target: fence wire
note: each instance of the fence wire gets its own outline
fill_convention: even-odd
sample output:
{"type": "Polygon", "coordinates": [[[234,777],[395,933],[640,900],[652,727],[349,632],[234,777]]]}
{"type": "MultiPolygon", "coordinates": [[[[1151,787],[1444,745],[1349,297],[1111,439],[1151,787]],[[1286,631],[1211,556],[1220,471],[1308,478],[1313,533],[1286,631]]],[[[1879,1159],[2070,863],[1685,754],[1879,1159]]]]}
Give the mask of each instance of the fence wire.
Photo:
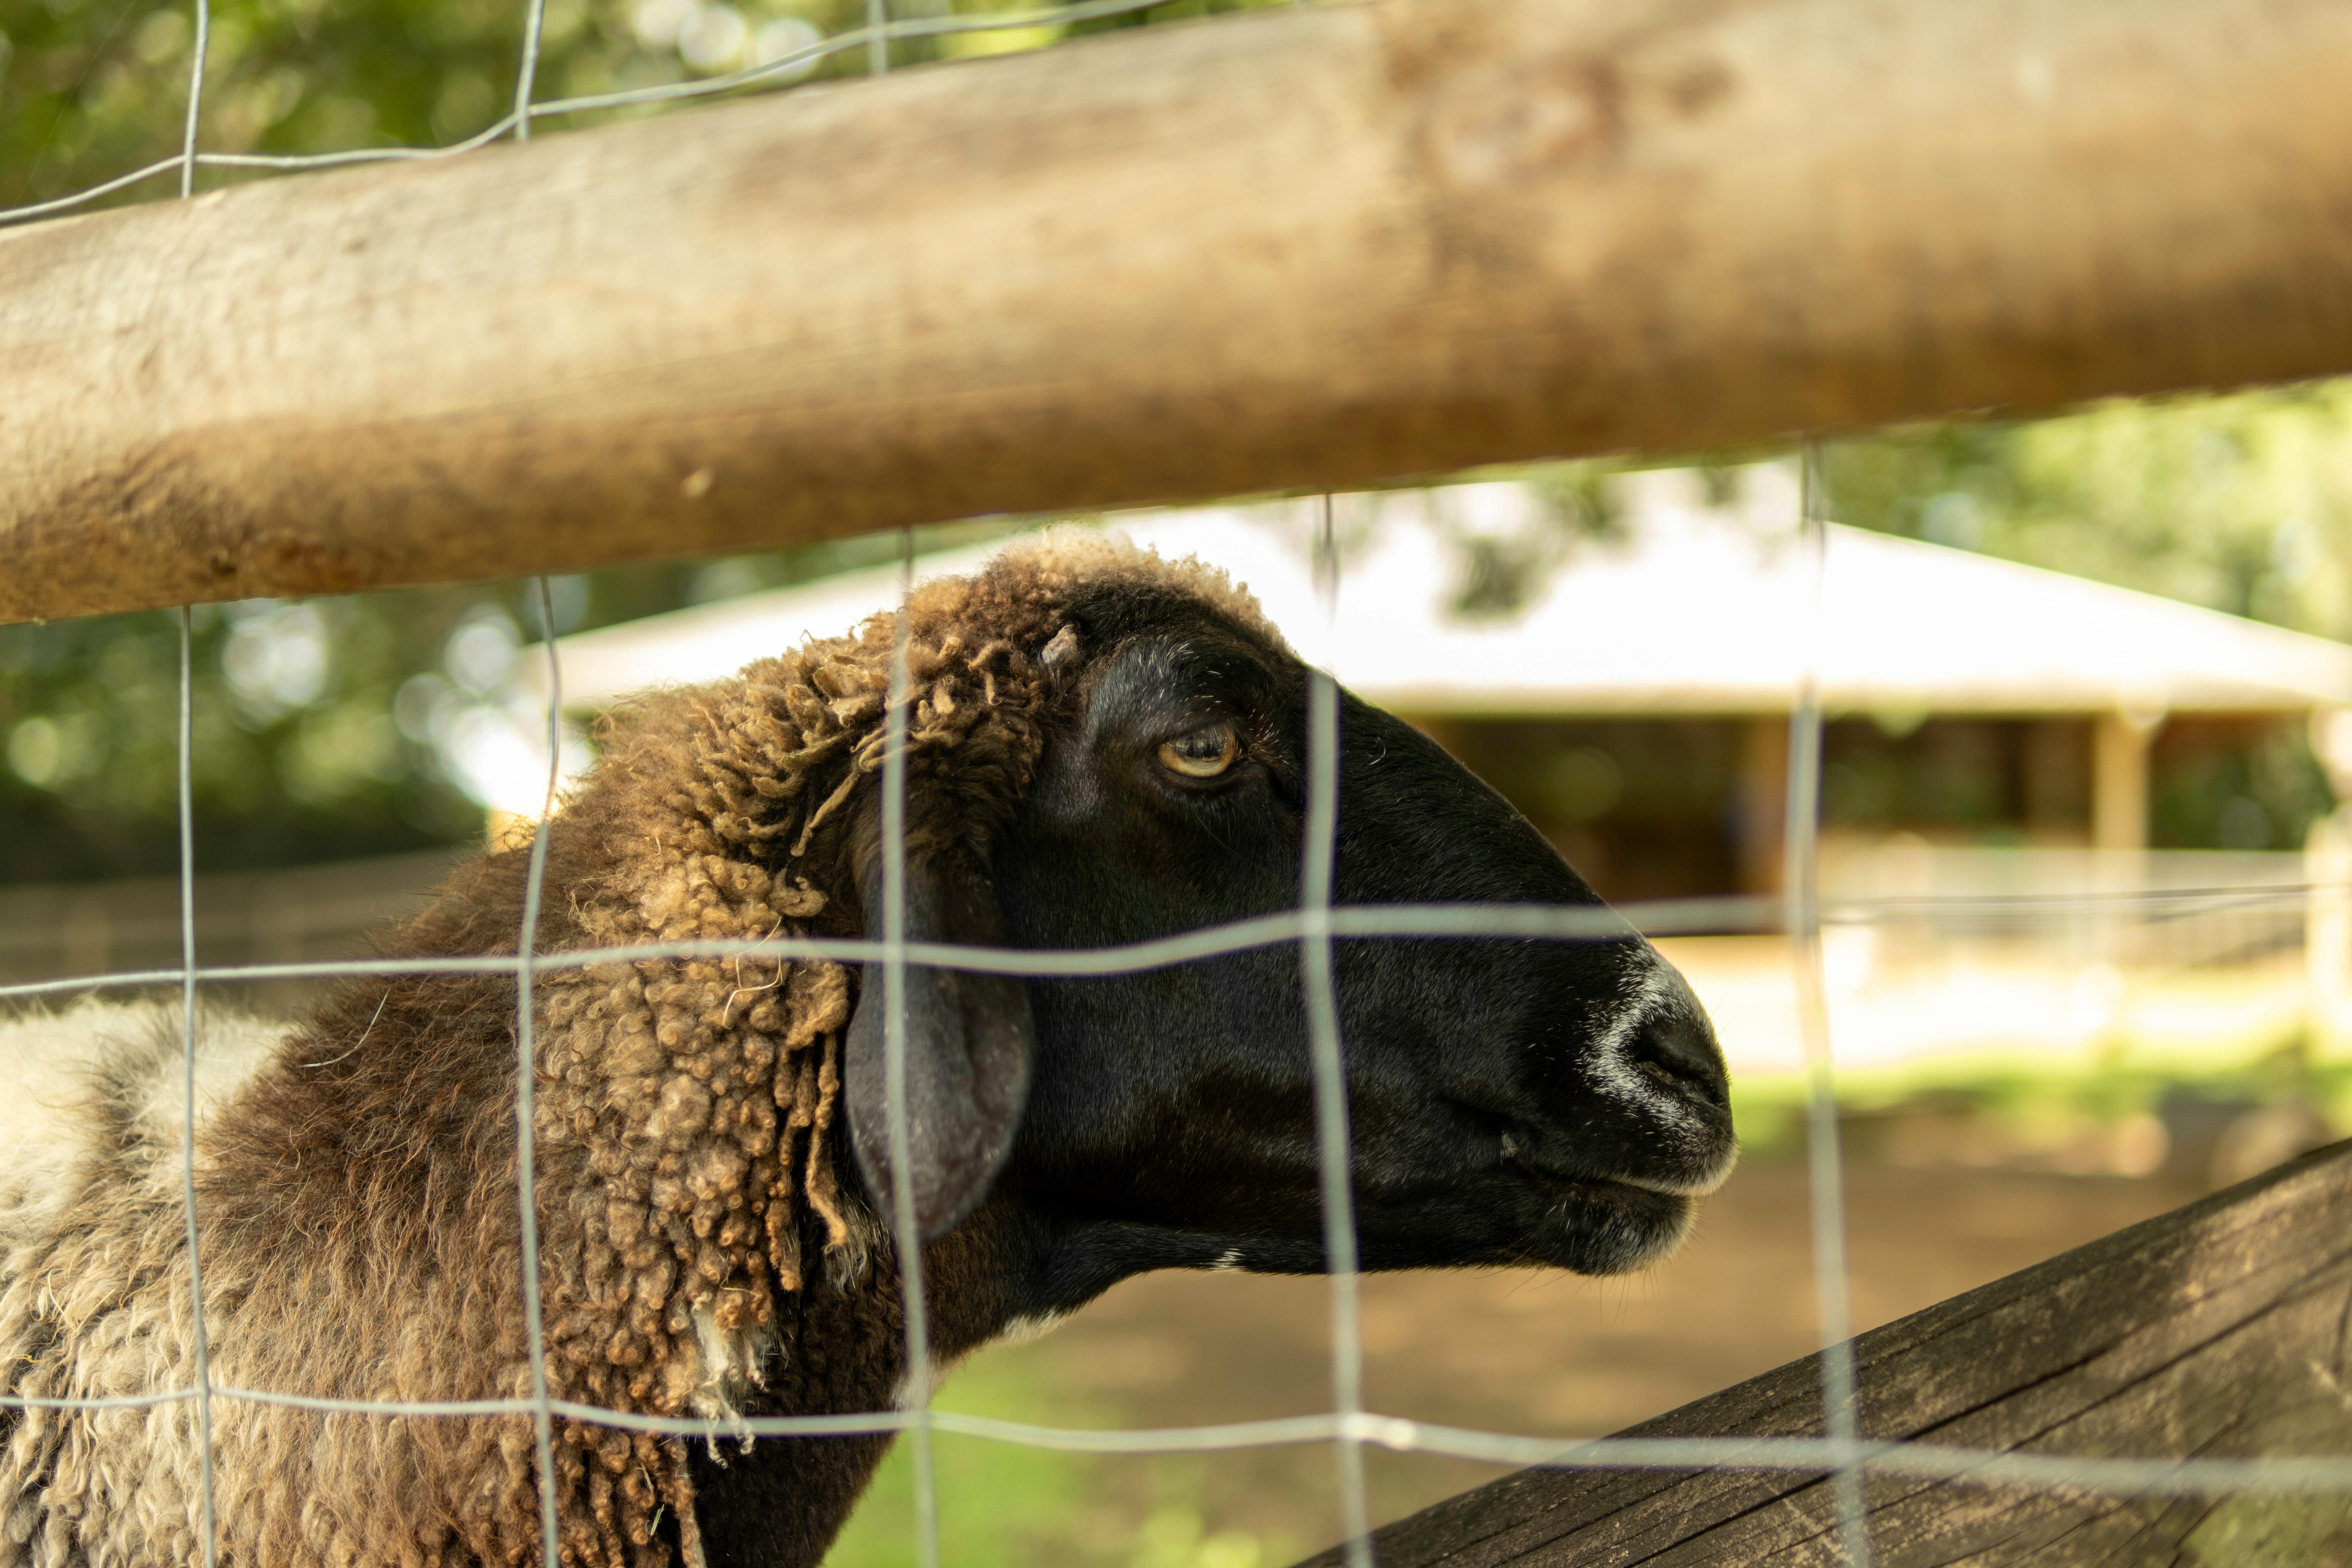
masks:
{"type": "MultiPolygon", "coordinates": [[[[525,898],[514,963],[516,989],[517,1164],[525,1323],[532,1394],[533,1436],[539,1468],[538,1498],[541,1519],[543,1568],[559,1568],[557,1494],[553,1463],[553,1419],[546,1369],[536,1193],[536,1060],[533,984],[549,839],[562,778],[562,701],[561,662],[556,643],[556,622],[547,579],[534,579],[549,665],[549,772],[542,808],[533,829],[525,898]]],[[[522,89],[526,94],[532,67],[530,51],[527,51],[522,89]]],[[[532,0],[534,38],[542,0],[532,0]]]]}
{"type": "MultiPolygon", "coordinates": [[[[195,1172],[196,1112],[197,990],[194,904],[193,747],[194,676],[192,608],[183,605],[177,616],[179,680],[175,758],[181,903],[183,1094],[182,1179],[187,1246],[200,1462],[200,1521],[203,1568],[216,1568],[217,1554],[212,1393],[204,1297],[195,1172]]],[[[210,28],[210,0],[194,0],[194,33],[180,168],[179,196],[184,201],[193,199],[210,28]]]]}
{"type": "MultiPolygon", "coordinates": [[[[1793,608],[1810,633],[1790,722],[1783,871],[1786,909],[1808,1082],[1807,1121],[1808,1181],[1825,1425],[1831,1443],[1853,1452],[1859,1427],[1843,1206],[1843,1183],[1821,927],[1819,830],[1822,785],[1822,718],[1818,677],[1822,590],[1827,549],[1817,444],[1808,440],[1801,450],[1799,545],[1806,569],[1799,576],[1805,602],[1793,608]]],[[[1861,1468],[1849,1459],[1832,1472],[1838,1530],[1844,1555],[1853,1568],[1868,1568],[1870,1558],[1861,1468]]]]}
{"type": "MultiPolygon", "coordinates": [[[[898,1260],[906,1372],[901,1402],[908,1415],[910,1460],[915,1475],[916,1533],[919,1568],[937,1568],[940,1559],[936,1469],[929,1407],[932,1391],[928,1310],[913,1174],[912,1132],[909,1123],[907,986],[908,962],[906,841],[907,701],[910,680],[909,618],[903,613],[895,618],[887,710],[882,809],[884,1066],[888,1152],[891,1169],[890,1223],[898,1260]]],[[[913,583],[912,530],[900,531],[900,603],[910,597],[913,583]]],[[[887,69],[886,46],[877,42],[876,69],[887,69]]],[[[884,0],[870,0],[878,15],[884,0]]]]}
{"type": "MultiPolygon", "coordinates": [[[[1822,928],[1946,911],[2036,913],[2144,910],[2163,918],[2296,903],[2316,889],[2310,883],[2049,894],[1825,900],[1820,888],[1821,701],[1810,661],[1790,714],[1783,895],[1662,900],[1598,910],[1486,904],[1334,906],[1339,737],[1335,682],[1318,668],[1308,681],[1308,800],[1298,909],[1124,946],[1060,952],[981,948],[909,940],[905,845],[907,628],[901,616],[893,649],[883,782],[883,929],[867,939],[702,940],[541,952],[535,950],[562,745],[562,684],[551,595],[543,576],[533,592],[547,646],[550,784],[534,837],[515,955],[205,965],[195,957],[192,620],[179,612],[178,808],[180,964],[0,986],[0,1002],[177,984],[183,1002],[183,1163],[195,1384],[140,1395],[83,1398],[0,1395],[0,1407],[92,1411],[193,1405],[200,1439],[203,1562],[217,1562],[212,1408],[220,1400],[391,1418],[529,1416],[537,1450],[542,1564],[560,1560],[552,1447],[554,1420],[704,1439],[907,1433],[914,1456],[918,1551],[924,1568],[940,1562],[933,1433],[1091,1455],[1201,1454],[1319,1443],[1334,1447],[1349,1568],[1374,1563],[1362,1449],[1573,1469],[1737,1470],[1822,1476],[1832,1486],[1842,1555],[1857,1568],[1871,1562],[1864,1476],[1904,1476],[1991,1488],[2067,1489],[2140,1496],[2327,1495],[2352,1491],[2352,1457],[2162,1459],[2063,1456],[1872,1439],[1863,1430],[1853,1348],[1833,1066],[1822,928]],[[1826,1436],[1579,1439],[1465,1429],[1365,1410],[1346,1079],[1331,943],[1339,938],[1512,938],[1572,942],[1692,932],[1779,931],[1790,935],[1807,1065],[1809,1185],[1826,1436]],[[909,965],[1036,978],[1129,973],[1287,944],[1301,955],[1330,1291],[1332,1409],[1322,1415],[1180,1427],[1101,1430],[1044,1426],[935,1411],[908,1112],[907,983],[909,965]],[[551,1397],[546,1371],[534,1173],[535,975],[546,970],[648,959],[730,955],[866,964],[881,973],[889,1155],[898,1178],[887,1197],[905,1301],[906,1391],[897,1408],[852,1414],[705,1419],[635,1415],[551,1397]],[[215,1384],[210,1375],[195,1185],[197,989],[205,984],[433,973],[511,973],[516,988],[518,1184],[530,1397],[437,1402],[346,1400],[215,1384]]],[[[732,93],[785,82],[823,58],[864,48],[872,75],[887,71],[892,43],[959,34],[1055,26],[1144,12],[1166,0],[1097,0],[1020,12],[891,18],[885,0],[869,0],[866,24],[730,75],[632,90],[535,101],[544,0],[527,0],[513,110],[479,133],[446,146],[375,148],[303,155],[202,153],[197,144],[211,19],[206,0],[194,0],[194,52],[184,142],[179,153],[62,198],[0,211],[0,225],[62,213],[174,170],[184,199],[202,168],[291,171],[459,154],[562,116],[732,93]]],[[[1817,448],[1802,449],[1800,531],[1809,601],[1790,610],[1818,626],[1825,518],[1817,448]]],[[[1316,542],[1316,578],[1336,595],[1340,574],[1327,495],[1316,542]]],[[[901,589],[912,584],[912,532],[902,531],[901,589]]]]}
{"type": "MultiPolygon", "coordinates": [[[[1329,1302],[1332,1405],[1337,1426],[1334,1458],[1348,1568],[1371,1568],[1370,1502],[1361,1441],[1351,1425],[1362,1415],[1363,1362],[1358,1242],[1353,1205],[1349,1118],[1332,952],[1331,915],[1338,844],[1338,688],[1328,673],[1317,668],[1307,680],[1307,788],[1302,858],[1300,966],[1305,991],[1329,1302]]],[[[1332,499],[1322,497],[1313,561],[1327,625],[1335,618],[1340,569],[1332,528],[1332,499]]]]}

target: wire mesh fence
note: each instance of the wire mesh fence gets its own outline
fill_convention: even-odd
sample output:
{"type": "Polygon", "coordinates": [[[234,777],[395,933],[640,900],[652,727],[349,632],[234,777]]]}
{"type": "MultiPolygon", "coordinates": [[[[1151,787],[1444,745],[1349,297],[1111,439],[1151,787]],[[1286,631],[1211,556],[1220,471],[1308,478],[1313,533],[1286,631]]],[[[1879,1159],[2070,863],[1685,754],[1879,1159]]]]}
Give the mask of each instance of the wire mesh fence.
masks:
{"type": "MultiPolygon", "coordinates": [[[[178,987],[183,1046],[181,1159],[195,1382],[133,1396],[82,1399],[0,1395],[0,1405],[79,1410],[190,1405],[200,1431],[203,1558],[215,1562],[214,1420],[226,1401],[394,1419],[528,1416],[535,1447],[541,1561],[560,1562],[554,1441],[557,1421],[706,1439],[905,1433],[913,1449],[919,1561],[943,1560],[930,1445],[934,1433],[1099,1456],[1199,1453],[1290,1445],[1330,1446],[1349,1564],[1373,1562],[1365,1447],[1515,1465],[1675,1470],[1718,1468],[1822,1476],[1831,1483],[1843,1561],[1872,1562],[1864,1478],[1899,1475],[1995,1488],[2073,1489],[2151,1496],[2352,1493],[2352,1459],[2330,1456],[2178,1459],[1995,1452],[1871,1436],[1858,1417],[1825,928],[1929,926],[1927,942],[1969,921],[2021,926],[2090,910],[2157,926],[2204,918],[2251,917],[2272,944],[2318,888],[2274,878],[2232,885],[1825,894],[1822,872],[1823,702],[1809,659],[1789,718],[1781,894],[1643,901],[1606,910],[1489,904],[1335,905],[1339,761],[1337,686],[1319,669],[1308,684],[1307,808],[1297,906],[1287,911],[1128,945],[1054,952],[968,947],[909,939],[907,920],[908,632],[901,617],[891,667],[882,777],[883,925],[862,939],[704,940],[541,951],[539,936],[564,741],[563,679],[551,590],[541,578],[534,593],[546,653],[547,793],[531,840],[522,924],[511,956],[198,963],[191,617],[180,615],[178,962],[0,984],[0,1003],[17,1004],[100,990],[178,987]],[[883,978],[889,1139],[896,1169],[910,1166],[906,983],[911,966],[1020,977],[1112,976],[1283,946],[1296,949],[1307,1002],[1309,1059],[1329,1283],[1330,1405],[1322,1415],[1160,1429],[1080,1429],[933,1411],[928,1377],[910,1377],[903,1405],[841,1415],[698,1419],[612,1410],[555,1396],[548,1380],[541,1311],[533,1093],[541,1076],[534,984],[551,971],[661,958],[812,959],[866,966],[883,978]],[[1617,942],[1631,933],[1781,932],[1790,939],[1807,1087],[1804,1119],[1826,1431],[1821,1438],[1614,1439],[1461,1429],[1366,1408],[1346,1060],[1333,960],[1335,942],[1401,937],[1617,942]],[[430,973],[510,977],[515,994],[518,1192],[530,1388],[528,1398],[405,1402],[334,1399],[214,1382],[208,1363],[197,1202],[200,987],[430,973]]],[[[365,149],[303,156],[206,153],[197,144],[210,11],[197,0],[184,144],[180,153],[62,198],[0,212],[0,223],[38,219],[174,173],[184,199],[202,169],[293,170],[454,155],[588,111],[681,101],[788,81],[817,59],[865,51],[878,74],[895,40],[1053,26],[1144,12],[1160,0],[1104,0],[1028,11],[893,18],[874,0],[866,24],[728,75],[632,91],[540,100],[533,95],[544,4],[528,4],[513,108],[477,135],[444,147],[365,149]]],[[[914,1195],[905,1182],[885,1198],[906,1294],[904,1356],[910,1369],[932,1365],[914,1195]]],[[[1807,598],[1784,613],[1817,626],[1827,509],[1816,451],[1804,448],[1798,538],[1807,598]]],[[[1317,538],[1315,575],[1331,595],[1348,591],[1327,497],[1317,538]]],[[[901,585],[913,587],[912,534],[907,537],[901,585]]]]}

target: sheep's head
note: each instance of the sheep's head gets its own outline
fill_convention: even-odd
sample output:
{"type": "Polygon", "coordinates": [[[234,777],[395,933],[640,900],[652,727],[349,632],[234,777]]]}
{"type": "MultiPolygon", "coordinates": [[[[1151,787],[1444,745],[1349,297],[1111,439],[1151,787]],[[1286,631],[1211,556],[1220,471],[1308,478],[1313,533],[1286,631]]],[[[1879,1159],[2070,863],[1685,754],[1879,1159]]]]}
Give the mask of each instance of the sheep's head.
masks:
{"type": "MultiPolygon", "coordinates": [[[[1250,604],[1213,574],[1093,543],[1050,542],[1003,557],[968,590],[994,606],[1028,605],[1003,666],[1017,722],[983,767],[912,765],[905,916],[909,939],[1043,949],[1124,944],[1297,907],[1305,826],[1307,669],[1250,604]]],[[[983,1200],[1033,1226],[1041,1243],[1035,1308],[1060,1310],[1135,1270],[1172,1266],[1312,1272],[1325,1266],[1306,1002],[1298,948],[1286,943],[1133,973],[1024,980],[913,967],[906,994],[912,1184],[925,1233],[943,1231],[983,1200]]],[[[1334,951],[1362,1262],[1378,1268],[1537,1260],[1595,1274],[1631,1269],[1670,1250],[1734,1156],[1724,1068],[1708,1020],[1678,973],[1628,930],[1591,940],[1341,939],[1334,951]]],[[[1497,902],[1601,908],[1601,900],[1523,818],[1423,734],[1342,692],[1336,904],[1497,902]]],[[[869,967],[845,1042],[847,1116],[877,1211],[887,1213],[891,1171],[879,967],[869,967]]],[[[881,930],[885,880],[871,796],[851,850],[867,931],[881,930]]]]}

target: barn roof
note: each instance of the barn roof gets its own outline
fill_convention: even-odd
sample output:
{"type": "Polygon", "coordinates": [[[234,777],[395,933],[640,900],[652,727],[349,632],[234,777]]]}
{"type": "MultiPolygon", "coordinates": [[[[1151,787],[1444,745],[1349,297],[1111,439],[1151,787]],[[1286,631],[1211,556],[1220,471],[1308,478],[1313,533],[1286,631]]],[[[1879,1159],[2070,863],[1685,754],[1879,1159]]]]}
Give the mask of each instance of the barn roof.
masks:
{"type": "MultiPolygon", "coordinates": [[[[1811,663],[1832,711],[2038,713],[2283,712],[2352,702],[2352,647],[2203,608],[1958,550],[1832,524],[1817,592],[1791,523],[1795,495],[1784,468],[1748,469],[1734,503],[1710,508],[1689,474],[1636,476],[1612,532],[1573,541],[1543,522],[1544,498],[1528,485],[1498,482],[1337,500],[1334,518],[1342,566],[1334,620],[1318,600],[1309,545],[1320,501],[1117,514],[1104,524],[1168,555],[1198,554],[1247,584],[1300,650],[1381,706],[1426,714],[1696,714],[1785,711],[1811,663]],[[1509,570],[1491,581],[1486,614],[1463,612],[1469,558],[1525,563],[1517,605],[1509,570]]],[[[811,635],[835,635],[895,599],[898,571],[854,572],[567,637],[561,642],[567,700],[593,707],[646,684],[708,679],[811,635]]],[[[990,545],[919,556],[918,576],[971,570],[990,545]]]]}

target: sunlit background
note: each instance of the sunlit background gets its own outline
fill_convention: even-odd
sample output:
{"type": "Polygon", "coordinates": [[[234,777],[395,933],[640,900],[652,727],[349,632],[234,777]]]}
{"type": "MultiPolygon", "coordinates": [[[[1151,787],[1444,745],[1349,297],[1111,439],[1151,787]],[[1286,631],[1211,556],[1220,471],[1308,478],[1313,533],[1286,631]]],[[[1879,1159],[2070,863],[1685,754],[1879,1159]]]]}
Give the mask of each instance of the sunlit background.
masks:
{"type": "MultiPolygon", "coordinates": [[[[1538,466],[1334,500],[1342,587],[1328,623],[1310,583],[1315,503],[1275,499],[1112,518],[998,520],[917,531],[918,571],[961,570],[1013,529],[1071,520],[1221,563],[1250,583],[1298,647],[1437,738],[1505,794],[1612,900],[1705,900],[1780,892],[1790,709],[1810,670],[1826,708],[1822,831],[1827,979],[1843,1112],[1857,1320],[1878,1323],[2253,1173],[2352,1128],[2352,382],[1894,431],[1823,448],[1830,536],[1819,590],[1796,544],[1795,467],[1772,450],[1538,466]]],[[[199,955],[211,963],[347,955],[465,854],[539,811],[546,771],[545,640],[533,594],[507,584],[196,610],[194,765],[199,955]]],[[[1748,1156],[1679,1259],[1630,1281],[1506,1273],[1370,1280],[1365,1319],[1372,1407],[1464,1426],[1582,1436],[1619,1428],[1814,1347],[1798,1125],[1801,1052],[1788,944],[1732,918],[1660,942],[1710,1005],[1732,1059],[1748,1156]]],[[[174,616],[142,615],[0,630],[0,980],[76,975],[177,961],[174,616]]],[[[517,37],[511,0],[227,0],[216,5],[205,146],[289,152],[459,140],[509,109],[517,37]]],[[[1319,1282],[1165,1275],[1126,1284],[1054,1337],[980,1356],[946,1386],[947,1406],[1073,1426],[1151,1426],[1300,1414],[1329,1400],[1319,1282]]],[[[1265,1568],[1337,1535],[1328,1455],[1317,1448],[1186,1458],[1082,1458],[943,1439],[943,1514],[955,1563],[1265,1568]]],[[[593,765],[597,711],[635,685],[712,677],[806,634],[834,635],[891,597],[898,542],[885,538],[554,579],[568,773],[593,765]]],[[[0,12],[0,205],[67,195],[177,148],[190,38],[184,10],[110,0],[29,0],[0,12]]],[[[543,94],[655,85],[771,60],[864,19],[864,4],[551,3],[543,94]]],[[[843,1565],[910,1561],[908,1482],[894,1461],[833,1558],[843,1565]]],[[[1373,1456],[1376,1507],[1391,1518],[1486,1477],[1475,1465],[1373,1456]]],[[[1043,46],[1059,34],[1040,28],[899,47],[898,63],[1043,46]]],[[[1119,26],[1230,8],[1186,0],[1119,26]]]]}

